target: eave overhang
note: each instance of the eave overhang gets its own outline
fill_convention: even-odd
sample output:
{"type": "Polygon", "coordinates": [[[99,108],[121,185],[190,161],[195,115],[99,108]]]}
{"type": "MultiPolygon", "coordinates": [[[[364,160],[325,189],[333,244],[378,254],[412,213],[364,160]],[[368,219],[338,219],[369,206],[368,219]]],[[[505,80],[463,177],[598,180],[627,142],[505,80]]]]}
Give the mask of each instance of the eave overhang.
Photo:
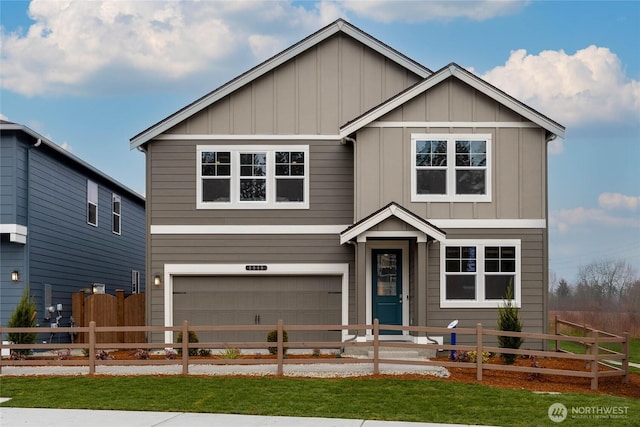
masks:
{"type": "Polygon", "coordinates": [[[564,138],[565,132],[565,127],[528,106],[454,63],[450,64],[392,98],[365,113],[342,126],[340,132],[340,137],[349,137],[359,130],[388,113],[398,108],[407,102],[447,79],[451,77],[455,77],[487,96],[519,114],[547,131],[547,140],[552,139],[552,134],[564,138]]]}
{"type": "Polygon", "coordinates": [[[395,217],[411,226],[420,232],[425,234],[428,238],[442,242],[446,241],[446,233],[442,230],[427,221],[404,208],[395,202],[394,201],[382,208],[352,225],[343,231],[340,235],[340,243],[345,244],[357,238],[382,222],[391,217],[395,217]]]}
{"type": "Polygon", "coordinates": [[[130,139],[130,149],[141,148],[156,137],[195,114],[242,87],[270,72],[279,66],[336,34],[341,32],[351,37],[422,78],[432,75],[432,71],[350,24],[341,18],[246,72],[147,129],[130,139]]]}

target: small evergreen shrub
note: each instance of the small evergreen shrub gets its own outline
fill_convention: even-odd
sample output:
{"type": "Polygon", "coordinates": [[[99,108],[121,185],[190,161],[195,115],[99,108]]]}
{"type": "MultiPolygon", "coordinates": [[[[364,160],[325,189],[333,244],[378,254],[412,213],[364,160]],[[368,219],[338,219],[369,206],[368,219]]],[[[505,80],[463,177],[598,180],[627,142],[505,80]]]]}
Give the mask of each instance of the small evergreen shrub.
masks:
{"type": "MultiPolygon", "coordinates": [[[[199,339],[195,331],[188,331],[188,342],[191,343],[198,343],[199,339]]],[[[188,353],[189,356],[197,356],[198,354],[198,349],[196,348],[189,348],[188,353]]],[[[183,337],[182,332],[179,332],[177,336],[177,343],[182,343],[183,337]]],[[[182,356],[182,349],[180,346],[177,350],[178,355],[182,356]]]]}
{"type": "MultiPolygon", "coordinates": [[[[8,327],[13,328],[36,328],[36,303],[30,296],[28,287],[26,287],[23,294],[8,323],[8,327]]],[[[14,344],[35,344],[36,338],[36,332],[18,333],[13,332],[7,334],[7,339],[14,344]]],[[[17,349],[12,351],[22,356],[28,355],[32,353],[32,349],[17,349]]]]}
{"type": "MultiPolygon", "coordinates": [[[[497,329],[502,331],[521,332],[522,330],[522,324],[519,318],[519,309],[514,305],[512,293],[512,283],[511,281],[507,289],[507,294],[503,306],[499,307],[498,312],[498,320],[497,329]]],[[[500,348],[519,349],[523,342],[522,337],[498,336],[498,343],[500,348]]],[[[501,357],[506,364],[512,364],[515,362],[517,355],[502,352],[501,357]]]]}
{"type": "MultiPolygon", "coordinates": [[[[268,333],[267,338],[267,342],[277,342],[278,338],[277,330],[273,330],[268,333]]],[[[270,354],[277,354],[277,347],[268,347],[268,350],[270,354]]],[[[283,331],[283,342],[288,342],[288,335],[287,331],[283,331]]],[[[283,354],[287,354],[288,347],[283,347],[283,354]]]]}
{"type": "Polygon", "coordinates": [[[148,360],[150,356],[149,351],[146,349],[137,349],[136,351],[135,349],[134,356],[137,358],[135,359],[144,360],[148,360]]]}

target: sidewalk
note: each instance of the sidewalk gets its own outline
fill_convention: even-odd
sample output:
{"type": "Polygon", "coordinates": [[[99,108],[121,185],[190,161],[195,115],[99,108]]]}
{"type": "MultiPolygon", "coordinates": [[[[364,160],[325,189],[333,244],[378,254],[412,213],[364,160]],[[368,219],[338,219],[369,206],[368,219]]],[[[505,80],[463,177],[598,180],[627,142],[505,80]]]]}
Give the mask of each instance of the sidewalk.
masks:
{"type": "Polygon", "coordinates": [[[119,426],[126,427],[181,427],[185,426],[194,427],[283,427],[287,426],[304,427],[463,427],[458,424],[443,424],[341,419],[261,416],[253,416],[221,414],[163,412],[117,411],[79,410],[26,408],[9,408],[1,407],[0,412],[0,425],[4,427],[25,426],[38,426],[56,424],[72,427],[78,426],[107,427],[119,426]]]}

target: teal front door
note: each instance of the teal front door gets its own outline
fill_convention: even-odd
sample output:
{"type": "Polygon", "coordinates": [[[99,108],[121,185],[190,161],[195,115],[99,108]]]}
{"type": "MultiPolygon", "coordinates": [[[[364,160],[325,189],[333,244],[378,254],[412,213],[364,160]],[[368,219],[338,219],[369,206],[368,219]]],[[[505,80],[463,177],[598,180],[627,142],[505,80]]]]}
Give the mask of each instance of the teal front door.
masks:
{"type": "MultiPolygon", "coordinates": [[[[402,251],[399,249],[374,249],[372,252],[372,287],[373,319],[377,318],[380,324],[387,325],[403,325],[402,312],[402,251]]],[[[380,332],[388,335],[393,334],[401,334],[401,331],[396,331],[384,330],[380,332]]]]}

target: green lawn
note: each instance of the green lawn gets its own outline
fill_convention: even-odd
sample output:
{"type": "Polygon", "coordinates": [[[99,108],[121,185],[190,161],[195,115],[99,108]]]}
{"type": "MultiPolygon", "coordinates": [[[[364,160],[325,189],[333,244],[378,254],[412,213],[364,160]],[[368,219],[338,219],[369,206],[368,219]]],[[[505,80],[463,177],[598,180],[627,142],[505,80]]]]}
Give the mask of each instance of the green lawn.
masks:
{"type": "MultiPolygon", "coordinates": [[[[631,338],[629,344],[629,361],[635,363],[640,363],[640,338],[631,338]]],[[[584,354],[585,350],[584,346],[578,343],[572,342],[562,342],[560,346],[562,350],[577,354],[584,354]]],[[[621,352],[621,344],[603,344],[600,346],[616,351],[621,352]]],[[[640,369],[631,367],[630,372],[640,373],[640,369]]],[[[549,345],[550,349],[554,348],[555,343],[550,340],[549,345]]]]}
{"type": "MultiPolygon", "coordinates": [[[[640,400],[585,393],[575,393],[558,395],[538,394],[523,390],[508,390],[473,384],[452,383],[426,379],[407,380],[395,379],[315,379],[163,376],[107,377],[74,376],[70,377],[0,377],[0,396],[13,398],[0,406],[196,412],[391,420],[512,426],[544,426],[557,425],[549,420],[547,412],[550,405],[559,401],[567,407],[626,407],[628,419],[606,420],[606,426],[630,425],[640,417],[640,400]]],[[[567,419],[562,426],[602,426],[603,420],[567,419]]]]}

